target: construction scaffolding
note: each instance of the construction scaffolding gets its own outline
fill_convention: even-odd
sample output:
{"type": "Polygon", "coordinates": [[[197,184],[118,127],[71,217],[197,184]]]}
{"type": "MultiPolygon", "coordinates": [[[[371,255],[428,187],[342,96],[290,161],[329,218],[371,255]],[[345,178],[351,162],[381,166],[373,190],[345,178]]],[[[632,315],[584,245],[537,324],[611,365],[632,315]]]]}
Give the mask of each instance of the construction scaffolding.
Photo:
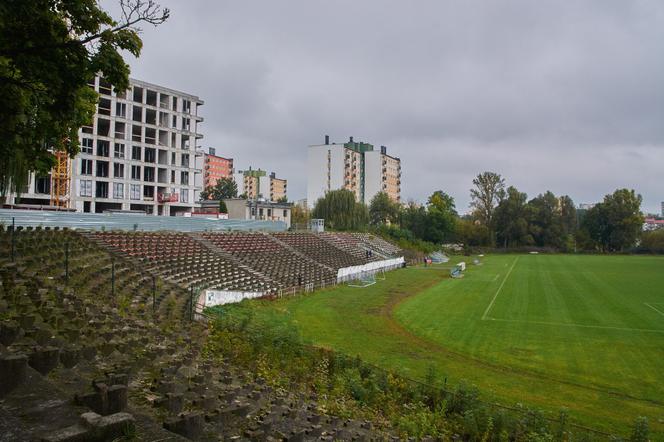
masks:
{"type": "Polygon", "coordinates": [[[71,162],[68,154],[64,151],[56,151],[55,153],[56,163],[51,172],[51,181],[50,204],[53,206],[64,208],[69,208],[70,202],[71,170],[71,162]]]}

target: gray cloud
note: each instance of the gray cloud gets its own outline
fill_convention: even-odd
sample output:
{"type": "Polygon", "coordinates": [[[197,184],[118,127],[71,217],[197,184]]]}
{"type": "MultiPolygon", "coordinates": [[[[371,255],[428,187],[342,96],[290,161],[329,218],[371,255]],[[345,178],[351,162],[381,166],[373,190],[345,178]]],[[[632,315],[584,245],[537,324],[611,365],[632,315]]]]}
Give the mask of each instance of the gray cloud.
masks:
{"type": "Polygon", "coordinates": [[[576,202],[594,202],[617,187],[632,187],[644,195],[645,208],[655,212],[664,198],[661,179],[664,166],[664,59],[661,55],[664,38],[664,4],[660,1],[579,0],[575,2],[515,0],[426,0],[414,2],[367,0],[254,2],[161,0],[173,11],[169,22],[155,29],[145,29],[143,57],[130,61],[134,77],[197,94],[206,101],[203,145],[217,147],[219,153],[236,158],[238,169],[251,165],[273,170],[290,180],[291,198],[305,197],[305,146],[322,141],[324,133],[341,142],[349,136],[386,146],[404,161],[403,197],[423,200],[433,190],[442,189],[453,195],[461,212],[467,207],[471,180],[477,172],[494,169],[531,196],[548,189],[572,196],[576,202]]]}

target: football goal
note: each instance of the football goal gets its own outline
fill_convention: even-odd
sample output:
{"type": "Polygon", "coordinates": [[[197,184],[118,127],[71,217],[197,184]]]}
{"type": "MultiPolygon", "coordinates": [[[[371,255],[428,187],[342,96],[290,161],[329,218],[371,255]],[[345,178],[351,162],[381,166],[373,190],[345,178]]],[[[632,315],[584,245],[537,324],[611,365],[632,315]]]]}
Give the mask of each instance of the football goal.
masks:
{"type": "MultiPolygon", "coordinates": [[[[356,279],[352,280],[348,282],[348,286],[351,287],[364,288],[376,284],[377,279],[376,276],[376,272],[363,272],[358,274],[356,279]]],[[[384,271],[382,275],[382,280],[385,280],[384,271]]]]}

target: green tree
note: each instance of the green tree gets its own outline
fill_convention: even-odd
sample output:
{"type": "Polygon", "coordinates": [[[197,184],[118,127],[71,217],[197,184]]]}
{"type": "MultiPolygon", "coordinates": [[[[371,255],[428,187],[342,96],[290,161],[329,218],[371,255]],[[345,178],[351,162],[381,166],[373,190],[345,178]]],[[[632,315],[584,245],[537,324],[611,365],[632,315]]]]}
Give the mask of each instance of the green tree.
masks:
{"type": "Polygon", "coordinates": [[[591,250],[604,251],[607,244],[610,230],[608,223],[608,218],[605,207],[602,203],[598,203],[593,207],[585,211],[581,223],[581,227],[577,235],[577,241],[585,250],[591,250]]]}
{"type": "Polygon", "coordinates": [[[222,199],[223,200],[219,200],[219,212],[222,213],[228,213],[228,210],[224,200],[222,199]]]}
{"type": "Polygon", "coordinates": [[[457,219],[455,235],[456,241],[472,247],[487,246],[491,243],[490,232],[486,226],[477,221],[466,217],[466,218],[457,219]]]}
{"type": "Polygon", "coordinates": [[[99,73],[118,90],[125,90],[128,86],[129,67],[124,61],[120,51],[126,51],[135,56],[140,56],[142,45],[137,26],[141,23],[159,25],[169,17],[169,10],[161,8],[151,0],[121,0],[122,20],[116,21],[93,0],[4,0],[0,5],[0,100],[3,104],[0,108],[0,194],[18,190],[26,181],[30,170],[46,175],[54,164],[54,151],[66,151],[71,157],[79,152],[78,131],[81,126],[91,122],[98,96],[87,84],[99,73]]]}
{"type": "Polygon", "coordinates": [[[212,200],[219,200],[233,198],[237,198],[237,185],[235,181],[231,178],[220,178],[215,184],[214,186],[208,186],[205,190],[201,191],[200,195],[200,199],[203,200],[211,199],[212,200]]]}
{"type": "Polygon", "coordinates": [[[427,203],[425,236],[421,239],[435,243],[442,243],[451,240],[455,230],[456,222],[458,216],[455,207],[454,199],[443,191],[437,190],[428,199],[427,203]]]}
{"type": "Polygon", "coordinates": [[[474,210],[477,218],[480,222],[487,226],[491,234],[492,242],[495,243],[495,233],[493,219],[495,209],[505,196],[505,181],[499,174],[492,172],[483,172],[476,177],[473,181],[474,188],[470,190],[471,196],[471,206],[474,210]]]}
{"type": "Polygon", "coordinates": [[[288,197],[285,195],[283,196],[278,199],[277,200],[278,203],[287,203],[288,201],[288,197]]]}
{"type": "Polygon", "coordinates": [[[292,207],[291,212],[291,224],[294,226],[304,227],[308,225],[310,217],[309,216],[309,210],[305,207],[296,204],[292,207]]]}
{"type": "Polygon", "coordinates": [[[386,224],[396,222],[398,219],[400,209],[399,205],[390,198],[386,192],[378,192],[372,199],[369,206],[370,222],[374,225],[386,224]]]}
{"type": "Polygon", "coordinates": [[[498,243],[503,245],[503,247],[515,247],[532,244],[533,240],[528,231],[529,224],[528,221],[529,214],[526,193],[519,192],[515,187],[511,186],[507,190],[506,197],[500,202],[495,211],[494,216],[494,221],[498,243]]]}
{"type": "Polygon", "coordinates": [[[539,195],[528,203],[530,211],[530,224],[529,229],[536,245],[542,247],[547,247],[562,248],[564,244],[563,226],[559,208],[559,200],[552,192],[548,191],[539,195]]]}
{"type": "Polygon", "coordinates": [[[576,232],[578,223],[576,207],[570,196],[564,195],[559,198],[560,202],[560,214],[563,233],[567,235],[572,235],[576,232]]]}
{"type": "Polygon", "coordinates": [[[427,212],[425,207],[416,203],[411,200],[404,209],[401,210],[400,217],[400,223],[402,228],[412,232],[413,236],[422,240],[426,235],[427,227],[427,212]]]}
{"type": "Polygon", "coordinates": [[[612,194],[605,197],[602,204],[606,207],[606,213],[608,217],[608,224],[610,227],[610,232],[608,238],[608,246],[610,251],[621,251],[627,248],[634,246],[640,237],[643,227],[644,217],[640,209],[642,201],[642,196],[635,193],[635,190],[619,189],[612,194]]]}
{"type": "Polygon", "coordinates": [[[603,201],[587,211],[584,215],[581,226],[580,238],[586,238],[585,247],[605,251],[622,251],[635,245],[640,237],[644,221],[644,217],[640,209],[642,199],[641,195],[636,194],[634,190],[624,189],[618,189],[612,194],[606,195],[603,201]]]}
{"type": "Polygon", "coordinates": [[[333,230],[365,230],[369,222],[369,211],[365,205],[356,201],[354,192],[344,189],[340,189],[327,192],[324,197],[319,198],[312,211],[311,217],[324,219],[327,227],[333,230]]]}
{"type": "Polygon", "coordinates": [[[643,232],[640,245],[640,249],[646,252],[653,253],[664,253],[664,229],[660,229],[662,228],[653,231],[643,232]]]}

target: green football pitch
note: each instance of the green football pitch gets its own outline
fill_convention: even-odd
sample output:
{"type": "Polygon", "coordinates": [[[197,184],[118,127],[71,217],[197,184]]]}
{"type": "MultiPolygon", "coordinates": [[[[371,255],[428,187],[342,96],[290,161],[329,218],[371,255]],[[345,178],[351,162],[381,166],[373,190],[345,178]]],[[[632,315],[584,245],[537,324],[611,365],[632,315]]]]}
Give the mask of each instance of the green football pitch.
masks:
{"type": "Polygon", "coordinates": [[[259,316],[268,321],[288,321],[296,326],[306,341],[353,355],[416,379],[422,379],[431,368],[451,386],[461,382],[476,385],[487,400],[509,405],[520,403],[554,413],[566,406],[574,421],[597,429],[627,434],[636,416],[648,416],[652,431],[664,436],[664,258],[633,256],[520,255],[496,255],[483,258],[481,265],[469,265],[463,279],[449,279],[449,269],[438,267],[414,267],[388,273],[385,280],[364,289],[340,286],[304,296],[272,302],[256,301],[259,316]]]}

